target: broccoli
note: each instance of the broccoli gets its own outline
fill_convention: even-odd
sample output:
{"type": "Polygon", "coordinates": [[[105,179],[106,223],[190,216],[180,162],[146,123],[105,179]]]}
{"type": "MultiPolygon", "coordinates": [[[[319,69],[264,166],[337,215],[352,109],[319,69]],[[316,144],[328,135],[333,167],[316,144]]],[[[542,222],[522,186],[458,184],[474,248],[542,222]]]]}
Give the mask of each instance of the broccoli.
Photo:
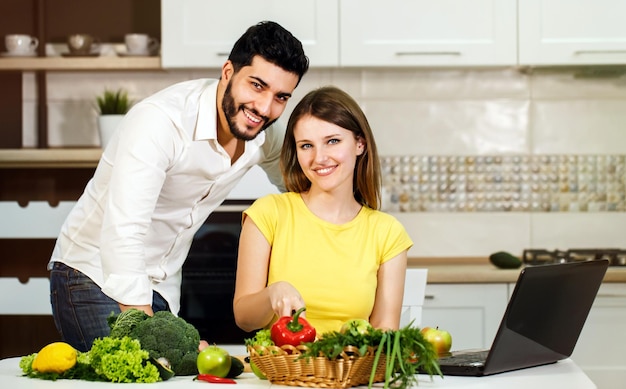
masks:
{"type": "Polygon", "coordinates": [[[158,311],[151,317],[137,323],[131,331],[129,336],[138,340],[141,344],[141,348],[149,352],[150,357],[157,358],[164,357],[170,362],[172,369],[176,375],[194,375],[198,373],[197,366],[198,348],[200,340],[200,336],[198,330],[192,325],[181,318],[176,316],[168,311],[158,311]]]}

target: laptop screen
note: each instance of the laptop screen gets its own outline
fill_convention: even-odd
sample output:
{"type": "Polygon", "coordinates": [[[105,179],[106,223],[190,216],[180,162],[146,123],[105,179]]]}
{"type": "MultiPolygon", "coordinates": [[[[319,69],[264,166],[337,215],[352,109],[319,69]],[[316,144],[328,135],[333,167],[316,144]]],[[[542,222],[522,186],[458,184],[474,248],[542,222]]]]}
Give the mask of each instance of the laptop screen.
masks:
{"type": "Polygon", "coordinates": [[[608,266],[608,260],[591,261],[527,267],[521,272],[485,365],[485,374],[489,374],[555,362],[571,356],[608,266]]]}

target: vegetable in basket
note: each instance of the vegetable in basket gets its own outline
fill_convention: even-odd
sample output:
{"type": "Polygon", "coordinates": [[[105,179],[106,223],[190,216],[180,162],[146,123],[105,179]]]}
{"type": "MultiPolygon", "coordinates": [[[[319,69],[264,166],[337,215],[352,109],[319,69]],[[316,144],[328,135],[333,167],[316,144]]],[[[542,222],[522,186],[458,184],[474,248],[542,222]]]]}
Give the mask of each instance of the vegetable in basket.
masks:
{"type": "MultiPolygon", "coordinates": [[[[328,366],[314,373],[327,386],[342,387],[368,384],[370,389],[375,382],[382,382],[384,388],[407,389],[418,385],[416,373],[421,372],[431,375],[441,375],[437,354],[432,344],[425,339],[420,329],[410,324],[397,330],[384,330],[368,326],[359,326],[363,322],[351,320],[343,331],[334,331],[323,333],[317,341],[304,343],[298,350],[300,354],[294,362],[317,358],[315,366],[322,365],[318,363],[320,357],[327,359],[331,364],[347,358],[353,361],[363,358],[366,368],[371,364],[371,370],[364,374],[362,370],[354,371],[354,375],[330,378],[326,375],[328,366]]],[[[266,335],[260,330],[253,339],[245,339],[250,353],[251,366],[254,360],[259,360],[263,356],[263,363],[273,363],[274,357],[267,359],[265,353],[275,354],[276,364],[284,363],[284,351],[270,345],[261,345],[260,341],[266,335]]],[[[300,377],[298,373],[290,373],[287,378],[282,374],[276,374],[275,369],[269,368],[263,371],[271,382],[281,383],[287,380],[311,380],[310,376],[300,377]]]]}
{"type": "Polygon", "coordinates": [[[271,338],[275,345],[279,347],[286,345],[298,346],[303,343],[315,341],[316,335],[316,329],[308,323],[305,319],[299,316],[307,309],[303,306],[291,316],[284,316],[274,323],[271,329],[271,338]]]}
{"type": "Polygon", "coordinates": [[[374,381],[375,370],[384,353],[385,357],[385,367],[384,388],[406,389],[417,385],[417,379],[416,375],[420,370],[430,375],[441,375],[437,354],[432,344],[426,340],[418,327],[414,327],[410,324],[398,330],[384,330],[371,328],[366,332],[355,331],[335,332],[324,333],[318,341],[304,344],[307,348],[302,355],[306,358],[323,356],[331,360],[339,358],[346,346],[353,346],[358,349],[359,355],[363,356],[370,348],[375,347],[375,357],[368,387],[371,388],[374,381]]]}
{"type": "MultiPolygon", "coordinates": [[[[253,348],[257,346],[264,348],[274,346],[276,346],[271,338],[271,329],[261,329],[256,332],[253,338],[248,338],[244,339],[245,345],[253,348]]],[[[265,375],[256,365],[251,359],[249,362],[251,369],[255,375],[259,378],[263,380],[268,379],[265,375]]],[[[261,356],[264,353],[259,349],[258,351],[261,356]]]]}

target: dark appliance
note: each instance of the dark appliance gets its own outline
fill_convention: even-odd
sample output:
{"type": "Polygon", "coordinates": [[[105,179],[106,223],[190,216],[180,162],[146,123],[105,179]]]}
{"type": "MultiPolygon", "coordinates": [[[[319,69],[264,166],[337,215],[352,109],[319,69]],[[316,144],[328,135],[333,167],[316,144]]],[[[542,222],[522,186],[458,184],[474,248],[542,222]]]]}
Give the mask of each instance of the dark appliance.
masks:
{"type": "Polygon", "coordinates": [[[610,248],[583,248],[579,249],[558,250],[534,249],[527,249],[523,251],[523,256],[522,260],[525,264],[532,265],[538,265],[556,263],[562,263],[605,259],[609,260],[609,266],[626,266],[626,249],[610,248]]]}
{"type": "Polygon", "coordinates": [[[249,338],[254,335],[239,329],[235,323],[232,306],[234,291],[239,237],[241,229],[241,220],[242,212],[252,202],[247,200],[228,200],[212,213],[195,235],[187,258],[183,267],[181,305],[179,315],[198,329],[202,338],[211,344],[243,344],[245,338],[249,338]]]}

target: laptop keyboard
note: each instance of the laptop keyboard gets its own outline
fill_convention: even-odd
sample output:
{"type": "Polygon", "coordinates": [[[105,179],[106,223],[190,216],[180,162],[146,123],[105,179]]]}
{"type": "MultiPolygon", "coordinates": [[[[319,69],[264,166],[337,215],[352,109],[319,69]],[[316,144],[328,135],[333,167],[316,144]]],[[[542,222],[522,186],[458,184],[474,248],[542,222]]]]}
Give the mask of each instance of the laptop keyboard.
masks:
{"type": "Polygon", "coordinates": [[[470,366],[482,366],[486,360],[489,350],[483,350],[479,351],[471,352],[460,354],[444,357],[439,359],[439,363],[447,365],[470,366]]]}

